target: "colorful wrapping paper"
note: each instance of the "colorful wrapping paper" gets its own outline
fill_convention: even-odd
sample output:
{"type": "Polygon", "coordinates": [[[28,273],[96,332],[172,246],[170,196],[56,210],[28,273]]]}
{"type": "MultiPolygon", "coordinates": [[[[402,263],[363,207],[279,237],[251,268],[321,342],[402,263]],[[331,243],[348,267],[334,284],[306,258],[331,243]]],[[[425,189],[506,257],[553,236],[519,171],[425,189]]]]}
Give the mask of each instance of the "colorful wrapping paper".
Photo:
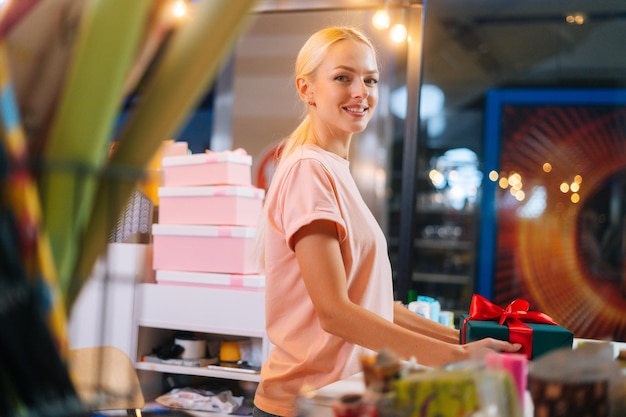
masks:
{"type": "Polygon", "coordinates": [[[467,343],[489,337],[514,343],[520,343],[523,347],[518,351],[530,359],[535,359],[550,351],[561,348],[571,348],[573,341],[573,333],[557,324],[548,316],[540,312],[529,311],[529,304],[526,300],[516,299],[505,308],[497,306],[478,294],[473,295],[469,314],[460,316],[461,334],[461,343],[467,343]]]}
{"type": "Polygon", "coordinates": [[[0,289],[0,406],[0,415],[18,415],[18,410],[25,408],[33,415],[43,415],[56,407],[70,415],[81,408],[64,363],[67,346],[66,321],[64,306],[58,286],[47,240],[41,232],[41,215],[37,189],[29,171],[27,145],[21,123],[7,62],[5,44],[0,42],[0,181],[0,289]]]}

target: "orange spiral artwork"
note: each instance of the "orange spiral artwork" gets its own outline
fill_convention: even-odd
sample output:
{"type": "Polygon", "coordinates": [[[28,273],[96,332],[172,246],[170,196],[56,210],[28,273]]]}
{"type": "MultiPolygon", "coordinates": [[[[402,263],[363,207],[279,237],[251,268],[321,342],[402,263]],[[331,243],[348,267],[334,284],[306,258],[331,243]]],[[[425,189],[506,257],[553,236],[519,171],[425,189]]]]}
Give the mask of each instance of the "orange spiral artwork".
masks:
{"type": "Polygon", "coordinates": [[[497,223],[493,286],[493,301],[502,305],[519,296],[529,300],[533,309],[542,311],[573,332],[576,337],[626,341],[626,270],[623,263],[626,258],[626,108],[608,104],[545,104],[538,105],[506,105],[502,106],[498,180],[495,198],[497,223]]]}

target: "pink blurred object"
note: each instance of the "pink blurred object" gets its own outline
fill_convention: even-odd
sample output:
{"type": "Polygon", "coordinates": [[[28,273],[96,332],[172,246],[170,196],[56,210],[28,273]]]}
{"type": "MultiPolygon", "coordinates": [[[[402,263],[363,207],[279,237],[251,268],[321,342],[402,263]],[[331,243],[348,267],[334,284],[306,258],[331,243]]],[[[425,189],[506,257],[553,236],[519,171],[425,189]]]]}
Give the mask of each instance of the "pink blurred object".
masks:
{"type": "Polygon", "coordinates": [[[203,272],[175,271],[167,270],[156,270],[156,281],[158,284],[203,287],[220,287],[218,288],[230,287],[239,289],[258,290],[263,290],[265,286],[265,276],[258,274],[223,274],[203,272]]]}
{"type": "Polygon", "coordinates": [[[255,257],[255,239],[256,229],[252,227],[228,226],[178,225],[152,224],[153,240],[153,269],[158,270],[175,270],[197,272],[206,272],[240,274],[255,274],[260,273],[259,265],[255,257]]]}
{"type": "Polygon", "coordinates": [[[176,141],[169,143],[165,143],[162,148],[162,158],[168,157],[177,156],[187,156],[189,152],[188,143],[183,141],[176,141]]]}
{"type": "Polygon", "coordinates": [[[159,224],[166,224],[229,225],[248,226],[257,226],[262,209],[263,200],[265,193],[263,189],[252,187],[230,186],[197,186],[195,187],[160,187],[158,191],[159,201],[159,224]]]}
{"type": "Polygon", "coordinates": [[[528,360],[526,355],[517,353],[501,353],[489,352],[485,358],[487,369],[505,370],[510,374],[516,386],[518,397],[523,411],[524,408],[524,402],[526,394],[528,377],[528,360]]]}
{"type": "Polygon", "coordinates": [[[188,186],[211,185],[251,185],[251,170],[252,160],[251,156],[230,151],[228,152],[216,152],[179,156],[165,157],[162,161],[162,177],[164,186],[188,186]]]}

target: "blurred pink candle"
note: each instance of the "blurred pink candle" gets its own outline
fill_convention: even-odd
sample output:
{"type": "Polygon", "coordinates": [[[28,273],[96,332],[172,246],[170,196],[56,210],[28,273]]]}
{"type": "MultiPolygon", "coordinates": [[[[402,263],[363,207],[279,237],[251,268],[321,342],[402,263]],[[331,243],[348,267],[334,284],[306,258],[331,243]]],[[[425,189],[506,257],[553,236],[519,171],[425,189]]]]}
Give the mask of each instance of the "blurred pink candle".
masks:
{"type": "Polygon", "coordinates": [[[516,386],[518,396],[522,410],[524,410],[524,404],[525,394],[527,387],[528,368],[527,364],[528,360],[524,354],[514,353],[488,353],[485,359],[487,368],[492,369],[505,370],[510,374],[516,386]]]}

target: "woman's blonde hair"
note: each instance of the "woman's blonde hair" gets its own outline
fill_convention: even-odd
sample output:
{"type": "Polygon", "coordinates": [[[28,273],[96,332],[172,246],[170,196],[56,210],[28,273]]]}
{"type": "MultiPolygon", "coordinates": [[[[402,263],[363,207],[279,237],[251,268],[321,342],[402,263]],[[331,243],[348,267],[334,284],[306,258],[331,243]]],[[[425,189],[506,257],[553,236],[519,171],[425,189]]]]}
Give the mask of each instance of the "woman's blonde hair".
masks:
{"type": "MultiPolygon", "coordinates": [[[[317,69],[326,55],[329,47],[339,41],[349,39],[364,43],[376,54],[376,50],[369,38],[356,28],[344,26],[332,26],[320,30],[311,35],[301,48],[297,56],[295,64],[295,79],[302,78],[306,80],[312,80],[317,69]]],[[[278,148],[280,153],[280,162],[288,156],[299,146],[305,143],[310,132],[310,119],[305,111],[302,121],[290,135],[284,139],[278,148]]]]}
{"type": "MultiPolygon", "coordinates": [[[[364,43],[377,55],[374,45],[362,32],[355,28],[343,26],[332,26],[320,30],[311,35],[301,48],[298,54],[295,64],[295,80],[301,77],[307,80],[312,80],[318,67],[326,55],[329,47],[339,41],[349,39],[364,43]]],[[[309,115],[305,112],[301,122],[290,135],[283,140],[276,149],[278,164],[282,161],[299,147],[306,142],[309,135],[311,126],[309,115]]],[[[266,213],[266,207],[264,207],[262,216],[257,227],[256,245],[255,252],[260,268],[264,268],[265,243],[266,213]]]]}

